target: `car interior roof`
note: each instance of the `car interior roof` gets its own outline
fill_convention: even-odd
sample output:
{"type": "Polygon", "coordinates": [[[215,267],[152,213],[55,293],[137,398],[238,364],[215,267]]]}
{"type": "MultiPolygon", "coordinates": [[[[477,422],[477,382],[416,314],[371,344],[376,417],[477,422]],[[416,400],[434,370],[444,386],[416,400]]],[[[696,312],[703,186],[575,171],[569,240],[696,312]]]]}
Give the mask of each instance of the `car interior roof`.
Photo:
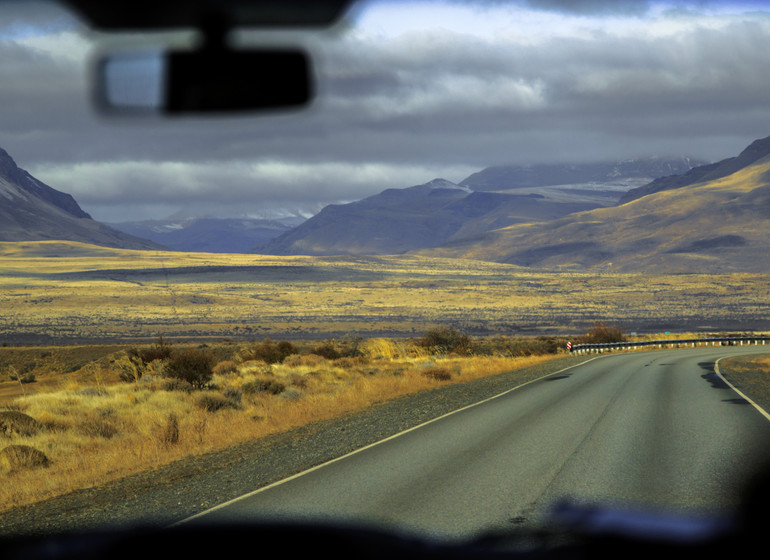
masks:
{"type": "Polygon", "coordinates": [[[62,0],[68,6],[94,28],[105,31],[158,30],[198,27],[212,14],[225,19],[231,27],[324,27],[332,25],[345,13],[354,0],[155,0],[151,2],[138,2],[134,0],[62,0]]]}

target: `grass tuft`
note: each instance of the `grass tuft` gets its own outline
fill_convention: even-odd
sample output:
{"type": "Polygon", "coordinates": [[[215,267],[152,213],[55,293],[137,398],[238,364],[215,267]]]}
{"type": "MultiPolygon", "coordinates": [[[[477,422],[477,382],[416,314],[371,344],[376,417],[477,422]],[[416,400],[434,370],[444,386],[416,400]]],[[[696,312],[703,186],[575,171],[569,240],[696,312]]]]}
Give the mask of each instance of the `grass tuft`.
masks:
{"type": "Polygon", "coordinates": [[[34,471],[9,466],[5,484],[0,487],[0,509],[34,502],[203,453],[207,453],[307,424],[340,416],[401,395],[435,388],[438,382],[444,384],[471,380],[543,362],[558,354],[515,357],[491,345],[485,355],[436,354],[408,339],[367,339],[322,342],[336,350],[338,357],[308,353],[320,345],[306,344],[303,353],[291,354],[272,365],[260,360],[242,360],[244,347],[222,343],[199,347],[176,346],[168,359],[150,361],[135,382],[125,383],[114,369],[109,374],[109,366],[127,359],[128,354],[123,347],[106,357],[102,355],[52,384],[44,379],[36,384],[37,393],[18,396],[7,402],[0,418],[24,418],[35,430],[10,429],[7,443],[44,450],[49,465],[44,486],[34,471]],[[181,370],[171,365],[179,356],[187,357],[179,363],[204,364],[206,384],[168,375],[181,370]]]}

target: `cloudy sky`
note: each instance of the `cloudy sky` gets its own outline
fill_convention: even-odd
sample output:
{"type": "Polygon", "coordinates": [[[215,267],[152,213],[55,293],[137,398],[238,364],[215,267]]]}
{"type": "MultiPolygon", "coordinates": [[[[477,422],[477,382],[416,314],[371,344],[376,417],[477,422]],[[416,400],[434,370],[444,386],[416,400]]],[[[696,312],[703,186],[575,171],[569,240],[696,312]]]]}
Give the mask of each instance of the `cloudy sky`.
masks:
{"type": "Polygon", "coordinates": [[[650,156],[687,156],[715,160],[735,155],[753,140],[770,134],[770,6],[764,2],[683,2],[519,0],[474,3],[424,2],[368,2],[355,8],[339,27],[299,38],[243,32],[236,37],[244,45],[297,41],[307,48],[315,64],[318,96],[307,110],[288,114],[240,116],[236,118],[103,118],[91,107],[89,78],[92,56],[117,40],[95,34],[62,9],[27,3],[0,3],[0,145],[24,168],[54,188],[71,193],[94,218],[107,222],[165,217],[178,212],[224,215],[314,212],[324,204],[359,199],[390,187],[405,187],[442,177],[456,182],[489,165],[612,160],[650,156]]]}

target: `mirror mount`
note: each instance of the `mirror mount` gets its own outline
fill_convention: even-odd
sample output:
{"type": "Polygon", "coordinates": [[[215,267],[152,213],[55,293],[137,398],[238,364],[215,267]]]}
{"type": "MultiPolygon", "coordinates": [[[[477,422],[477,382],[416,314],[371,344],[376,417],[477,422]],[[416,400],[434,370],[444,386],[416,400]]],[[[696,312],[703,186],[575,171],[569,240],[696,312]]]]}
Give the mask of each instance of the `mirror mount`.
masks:
{"type": "Polygon", "coordinates": [[[108,114],[123,113],[164,113],[170,115],[259,111],[302,107],[312,99],[311,63],[306,53],[299,48],[289,49],[266,48],[236,51],[227,44],[230,27],[219,14],[208,14],[198,27],[203,41],[195,50],[170,51],[152,60],[147,56],[106,56],[97,64],[96,95],[98,107],[108,114]]]}

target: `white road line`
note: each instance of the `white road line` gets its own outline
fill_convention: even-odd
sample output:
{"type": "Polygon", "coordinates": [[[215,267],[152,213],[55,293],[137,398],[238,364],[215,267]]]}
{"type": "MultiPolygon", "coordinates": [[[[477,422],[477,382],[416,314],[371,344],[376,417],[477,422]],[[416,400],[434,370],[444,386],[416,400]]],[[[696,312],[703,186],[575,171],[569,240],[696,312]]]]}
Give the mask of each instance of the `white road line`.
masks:
{"type": "Polygon", "coordinates": [[[440,416],[408,429],[360,448],[341,456],[315,466],[296,474],[265,486],[251,492],[235,498],[172,524],[172,527],[180,525],[211,513],[285,483],[305,475],[373,447],[391,440],[452,415],[493,400],[537,381],[563,372],[594,360],[599,359],[604,356],[596,356],[585,361],[542,376],[488,398],[440,416]]]}
{"type": "Polygon", "coordinates": [[[768,420],[770,421],[770,414],[766,411],[760,406],[743,393],[727,380],[721,373],[719,367],[719,362],[723,359],[730,356],[725,356],[716,360],[714,368],[717,375],[734,391],[738,394],[749,403],[757,410],[768,420]]]}

